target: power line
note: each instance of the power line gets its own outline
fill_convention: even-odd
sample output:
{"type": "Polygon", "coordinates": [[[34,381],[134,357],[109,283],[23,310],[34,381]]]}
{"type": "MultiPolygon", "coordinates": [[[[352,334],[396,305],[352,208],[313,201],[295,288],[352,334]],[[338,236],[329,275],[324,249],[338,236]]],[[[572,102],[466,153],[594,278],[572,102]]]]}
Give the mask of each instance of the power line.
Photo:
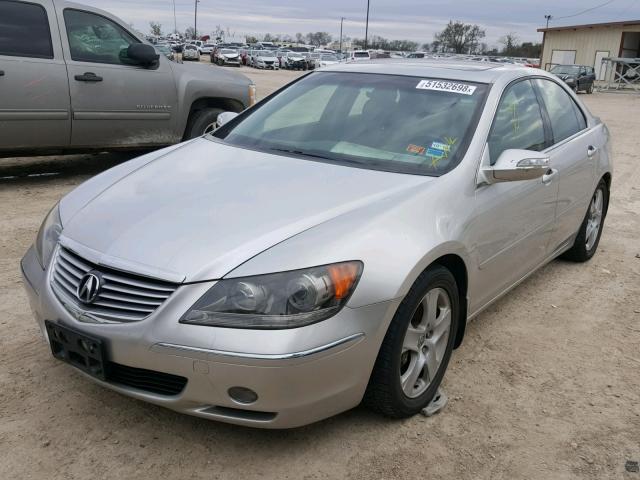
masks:
{"type": "Polygon", "coordinates": [[[558,20],[563,19],[575,17],[592,11],[603,7],[608,5],[612,3],[617,0],[608,0],[608,1],[602,4],[586,9],[575,14],[564,16],[558,17],[554,17],[554,20],[558,20]]]}

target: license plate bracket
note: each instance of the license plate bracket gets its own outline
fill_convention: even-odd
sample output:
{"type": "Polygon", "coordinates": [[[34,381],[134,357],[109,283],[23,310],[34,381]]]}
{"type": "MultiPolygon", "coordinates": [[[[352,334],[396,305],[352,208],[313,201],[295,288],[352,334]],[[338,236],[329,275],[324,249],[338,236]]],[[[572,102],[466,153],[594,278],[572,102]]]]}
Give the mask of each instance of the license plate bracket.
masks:
{"type": "Polygon", "coordinates": [[[102,380],[106,380],[106,350],[104,340],[75,330],[64,325],[45,320],[45,325],[47,332],[52,353],[54,357],[69,364],[90,375],[102,380]]]}

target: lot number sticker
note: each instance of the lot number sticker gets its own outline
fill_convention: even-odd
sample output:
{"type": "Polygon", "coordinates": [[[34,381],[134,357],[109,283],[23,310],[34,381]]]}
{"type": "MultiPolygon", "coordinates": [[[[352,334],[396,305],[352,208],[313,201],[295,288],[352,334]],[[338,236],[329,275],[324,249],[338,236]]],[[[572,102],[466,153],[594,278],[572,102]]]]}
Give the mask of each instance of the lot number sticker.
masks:
{"type": "Polygon", "coordinates": [[[467,95],[473,95],[477,87],[468,84],[436,80],[421,80],[416,87],[418,89],[431,90],[462,94],[467,95]]]}

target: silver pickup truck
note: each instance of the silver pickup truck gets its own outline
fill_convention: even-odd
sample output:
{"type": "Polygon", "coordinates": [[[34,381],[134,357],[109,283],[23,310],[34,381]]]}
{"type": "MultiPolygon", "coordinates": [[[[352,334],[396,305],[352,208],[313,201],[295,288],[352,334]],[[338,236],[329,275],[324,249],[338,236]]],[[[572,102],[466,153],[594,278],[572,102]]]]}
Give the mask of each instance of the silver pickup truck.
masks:
{"type": "Polygon", "coordinates": [[[240,112],[255,102],[255,87],[247,77],[218,67],[175,63],[158,54],[121,20],[101,10],[60,0],[0,0],[0,155],[81,151],[96,149],[139,148],[167,145],[204,134],[215,126],[218,114],[225,111],[240,112]]]}

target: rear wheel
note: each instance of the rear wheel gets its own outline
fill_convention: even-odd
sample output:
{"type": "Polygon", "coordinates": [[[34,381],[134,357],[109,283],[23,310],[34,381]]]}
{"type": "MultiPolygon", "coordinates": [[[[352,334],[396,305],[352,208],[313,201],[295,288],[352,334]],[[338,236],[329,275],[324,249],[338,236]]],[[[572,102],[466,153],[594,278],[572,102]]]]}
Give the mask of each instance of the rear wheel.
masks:
{"type": "Polygon", "coordinates": [[[189,123],[189,125],[185,134],[185,139],[190,139],[198,137],[215,130],[218,115],[224,111],[222,109],[214,108],[204,108],[193,113],[189,123]]]}
{"type": "Polygon", "coordinates": [[[607,186],[604,180],[601,179],[594,193],[590,202],[589,207],[572,248],[563,254],[562,257],[571,261],[582,262],[588,261],[595,253],[597,249],[601,235],[608,206],[609,195],[607,186]]]}
{"type": "Polygon", "coordinates": [[[587,90],[587,94],[593,94],[594,90],[594,85],[592,82],[587,90]]]}
{"type": "Polygon", "coordinates": [[[459,320],[459,298],[456,282],[450,271],[440,266],[434,266],[425,271],[417,280],[399,307],[389,327],[376,361],[365,396],[365,404],[384,415],[394,418],[401,418],[411,416],[419,412],[432,401],[443,378],[453,349],[459,320]]]}

